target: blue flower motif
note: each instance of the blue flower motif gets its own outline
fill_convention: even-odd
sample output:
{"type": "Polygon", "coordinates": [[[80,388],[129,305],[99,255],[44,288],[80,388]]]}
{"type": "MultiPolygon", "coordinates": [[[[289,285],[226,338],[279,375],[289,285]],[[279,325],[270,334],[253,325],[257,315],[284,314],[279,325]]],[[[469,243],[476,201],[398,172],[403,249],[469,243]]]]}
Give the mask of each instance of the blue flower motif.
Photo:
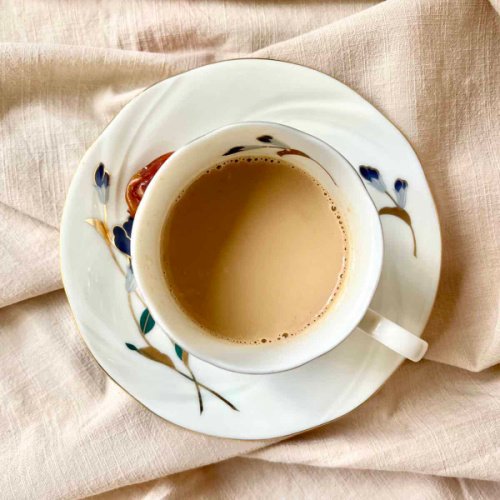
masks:
{"type": "Polygon", "coordinates": [[[99,199],[102,204],[106,204],[108,200],[110,175],[105,169],[104,164],[100,163],[96,170],[94,175],[95,187],[98,194],[99,199]]]}
{"type": "Polygon", "coordinates": [[[123,227],[128,237],[131,238],[133,226],[133,221],[135,220],[131,217],[129,217],[127,221],[123,224],[123,227]]]}
{"type": "Polygon", "coordinates": [[[377,169],[372,167],[366,166],[360,166],[359,171],[361,175],[364,179],[372,184],[378,191],[382,192],[386,192],[386,186],[380,173],[377,169]]]}
{"type": "Polygon", "coordinates": [[[394,184],[394,188],[396,195],[396,201],[399,207],[404,208],[405,208],[406,202],[408,182],[406,180],[398,178],[395,182],[394,184]]]}
{"type": "Polygon", "coordinates": [[[121,226],[116,226],[113,228],[114,242],[115,245],[120,251],[130,257],[130,248],[131,238],[133,223],[133,218],[129,217],[129,219],[121,226]]]}

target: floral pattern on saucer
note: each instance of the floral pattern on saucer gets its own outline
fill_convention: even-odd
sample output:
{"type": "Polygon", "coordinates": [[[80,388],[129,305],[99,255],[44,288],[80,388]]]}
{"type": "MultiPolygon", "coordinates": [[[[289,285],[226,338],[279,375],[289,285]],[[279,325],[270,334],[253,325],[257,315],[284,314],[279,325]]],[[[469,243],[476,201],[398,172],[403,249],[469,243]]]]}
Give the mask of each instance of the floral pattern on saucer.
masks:
{"type": "Polygon", "coordinates": [[[152,361],[163,364],[183,377],[193,382],[197,397],[200,416],[204,409],[202,392],[208,392],[235,411],[239,411],[232,403],[211,388],[198,381],[189,364],[189,353],[185,351],[178,345],[174,343],[174,348],[178,361],[182,363],[184,370],[180,369],[168,355],[154,347],[149,341],[147,336],[155,326],[155,321],[146,305],[137,288],[131,263],[130,254],[130,247],[133,224],[133,218],[129,216],[127,220],[121,225],[115,225],[111,231],[108,226],[107,205],[109,197],[109,190],[111,175],[105,168],[104,164],[100,163],[94,173],[94,184],[99,202],[102,208],[102,219],[92,218],[85,220],[89,225],[93,226],[104,241],[116,266],[124,276],[129,309],[132,317],[137,327],[139,344],[129,342],[125,343],[126,348],[152,361]],[[140,315],[137,315],[132,302],[132,296],[136,297],[143,309],[140,315]],[[124,258],[126,265],[121,265],[124,258]],[[116,249],[120,252],[117,256],[116,249]]]}
{"type": "Polygon", "coordinates": [[[417,258],[417,243],[411,217],[405,208],[406,204],[408,184],[406,180],[399,178],[394,182],[394,189],[395,197],[388,190],[381,174],[378,169],[368,166],[360,165],[359,171],[364,180],[368,182],[378,191],[387,195],[395,206],[391,207],[384,207],[378,210],[379,215],[391,215],[396,217],[403,221],[410,229],[413,241],[413,255],[417,258]]]}
{"type": "MultiPolygon", "coordinates": [[[[129,309],[139,335],[139,342],[125,342],[125,347],[154,362],[160,363],[194,383],[200,415],[204,412],[203,391],[208,392],[232,409],[238,411],[232,403],[211,388],[198,381],[189,364],[189,353],[185,351],[178,345],[174,343],[174,349],[178,359],[185,371],[181,370],[168,355],[154,347],[149,341],[147,336],[155,327],[156,323],[139,292],[137,288],[130,257],[131,240],[134,218],[129,215],[126,221],[120,225],[114,225],[111,231],[108,224],[107,207],[111,175],[106,169],[103,163],[100,163],[94,173],[94,185],[99,203],[102,208],[102,219],[92,218],[85,220],[89,225],[93,226],[104,241],[116,266],[124,277],[129,309]],[[133,305],[132,296],[134,296],[142,306],[142,312],[137,314],[133,305]],[[121,262],[125,259],[125,265],[121,262]]],[[[403,221],[410,229],[413,239],[413,255],[417,257],[417,245],[410,215],[405,209],[408,185],[406,180],[399,178],[393,183],[394,195],[389,192],[379,170],[373,167],[361,165],[358,170],[363,179],[378,191],[387,195],[394,205],[381,208],[378,212],[380,216],[385,215],[392,215],[403,221]]],[[[287,155],[299,155],[315,161],[302,151],[294,149],[268,135],[256,138],[262,144],[254,145],[235,146],[229,149],[224,156],[266,147],[276,149],[276,154],[281,157],[287,155]]]]}

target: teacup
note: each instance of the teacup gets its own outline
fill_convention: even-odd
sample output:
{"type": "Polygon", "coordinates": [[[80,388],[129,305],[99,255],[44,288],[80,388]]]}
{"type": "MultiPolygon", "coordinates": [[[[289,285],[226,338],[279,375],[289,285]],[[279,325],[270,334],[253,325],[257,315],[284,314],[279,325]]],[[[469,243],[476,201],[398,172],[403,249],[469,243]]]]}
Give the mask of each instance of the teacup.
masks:
{"type": "Polygon", "coordinates": [[[132,239],[132,264],[139,288],[154,318],[171,339],[189,353],[209,363],[231,371],[256,374],[280,372],[297,367],[333,349],[357,328],[399,354],[413,361],[420,361],[427,349],[427,342],[369,308],[381,274],[384,245],[379,215],[361,179],[356,171],[340,153],[324,142],[306,133],[281,124],[264,122],[246,122],[226,126],[202,136],[177,150],[158,171],[148,188],[136,214],[132,239]],[[229,342],[208,334],[181,309],[165,279],[162,267],[160,245],[162,231],[168,212],[182,191],[209,166],[227,159],[228,152],[233,155],[263,154],[280,158],[286,149],[288,162],[300,168],[316,179],[339,206],[349,233],[349,267],[340,295],[319,321],[312,323],[304,332],[285,342],[261,345],[243,345],[229,342]]]}

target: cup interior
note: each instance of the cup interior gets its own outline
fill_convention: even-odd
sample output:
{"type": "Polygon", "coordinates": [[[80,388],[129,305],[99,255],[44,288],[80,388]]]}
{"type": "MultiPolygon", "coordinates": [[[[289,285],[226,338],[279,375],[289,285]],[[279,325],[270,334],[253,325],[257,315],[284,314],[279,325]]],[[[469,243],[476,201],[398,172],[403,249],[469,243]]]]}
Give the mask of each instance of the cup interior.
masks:
{"type": "Polygon", "coordinates": [[[283,125],[263,122],[247,122],[224,127],[195,140],[175,152],[159,170],[147,190],[135,217],[131,252],[133,269],[140,289],[154,318],[171,339],[192,355],[225,369],[246,373],[273,373],[297,367],[329,351],[345,339],[359,323],[368,307],[377,286],[381,270],[383,249],[382,233],[378,214],[359,175],[342,155],[324,142],[303,132],[283,125]],[[160,250],[161,233],[168,212],[180,192],[209,167],[230,157],[246,156],[250,154],[283,157],[278,154],[286,151],[294,151],[283,158],[304,170],[317,180],[334,200],[345,222],[349,247],[349,254],[346,275],[340,294],[322,317],[303,332],[285,342],[259,345],[242,345],[217,338],[208,334],[186,315],[172,295],[163,275],[160,250]]]}

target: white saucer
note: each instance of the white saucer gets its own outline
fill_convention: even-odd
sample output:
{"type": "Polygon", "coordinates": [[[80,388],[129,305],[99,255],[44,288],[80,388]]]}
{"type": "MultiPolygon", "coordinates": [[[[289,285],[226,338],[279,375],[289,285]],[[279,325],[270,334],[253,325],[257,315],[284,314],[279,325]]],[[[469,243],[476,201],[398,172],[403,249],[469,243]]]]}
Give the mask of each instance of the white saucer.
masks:
{"type": "MultiPolygon", "coordinates": [[[[379,170],[362,170],[370,192],[381,214],[386,248],[382,278],[371,307],[419,336],[423,332],[434,301],[440,272],[441,243],[438,219],[432,197],[417,157],[404,137],[388,120],[352,90],[325,74],[298,65],[268,60],[244,59],[211,64],[168,79],[151,87],[127,104],[86,153],[75,175],[68,194],[61,227],[62,272],[67,295],[85,341],[98,362],[121,387],[156,414],[180,426],[210,435],[242,439],[274,438],[300,432],[326,423],[351,411],[372,395],[402,362],[402,358],[357,330],[333,351],[297,369],[273,375],[242,375],[219,369],[175,349],[173,344],[148,315],[134,288],[132,276],[127,274],[128,258],[85,221],[91,219],[103,221],[105,216],[110,229],[125,222],[128,216],[124,197],[125,187],[132,174],[155,158],[213,129],[233,122],[262,120],[286,124],[319,137],[337,149],[357,168],[365,166],[379,170]],[[101,185],[101,201],[95,185],[95,173],[101,162],[109,174],[108,190],[102,169],[97,172],[97,183],[101,185]],[[107,191],[106,211],[102,201],[103,191],[107,191]],[[412,229],[416,237],[417,252],[415,257],[412,229]],[[201,414],[197,387],[202,398],[203,410],[201,414]],[[216,392],[217,396],[205,389],[202,384],[216,392]],[[199,387],[190,379],[194,374],[199,387]]],[[[125,231],[118,229],[117,233],[122,239],[125,231]]]]}

